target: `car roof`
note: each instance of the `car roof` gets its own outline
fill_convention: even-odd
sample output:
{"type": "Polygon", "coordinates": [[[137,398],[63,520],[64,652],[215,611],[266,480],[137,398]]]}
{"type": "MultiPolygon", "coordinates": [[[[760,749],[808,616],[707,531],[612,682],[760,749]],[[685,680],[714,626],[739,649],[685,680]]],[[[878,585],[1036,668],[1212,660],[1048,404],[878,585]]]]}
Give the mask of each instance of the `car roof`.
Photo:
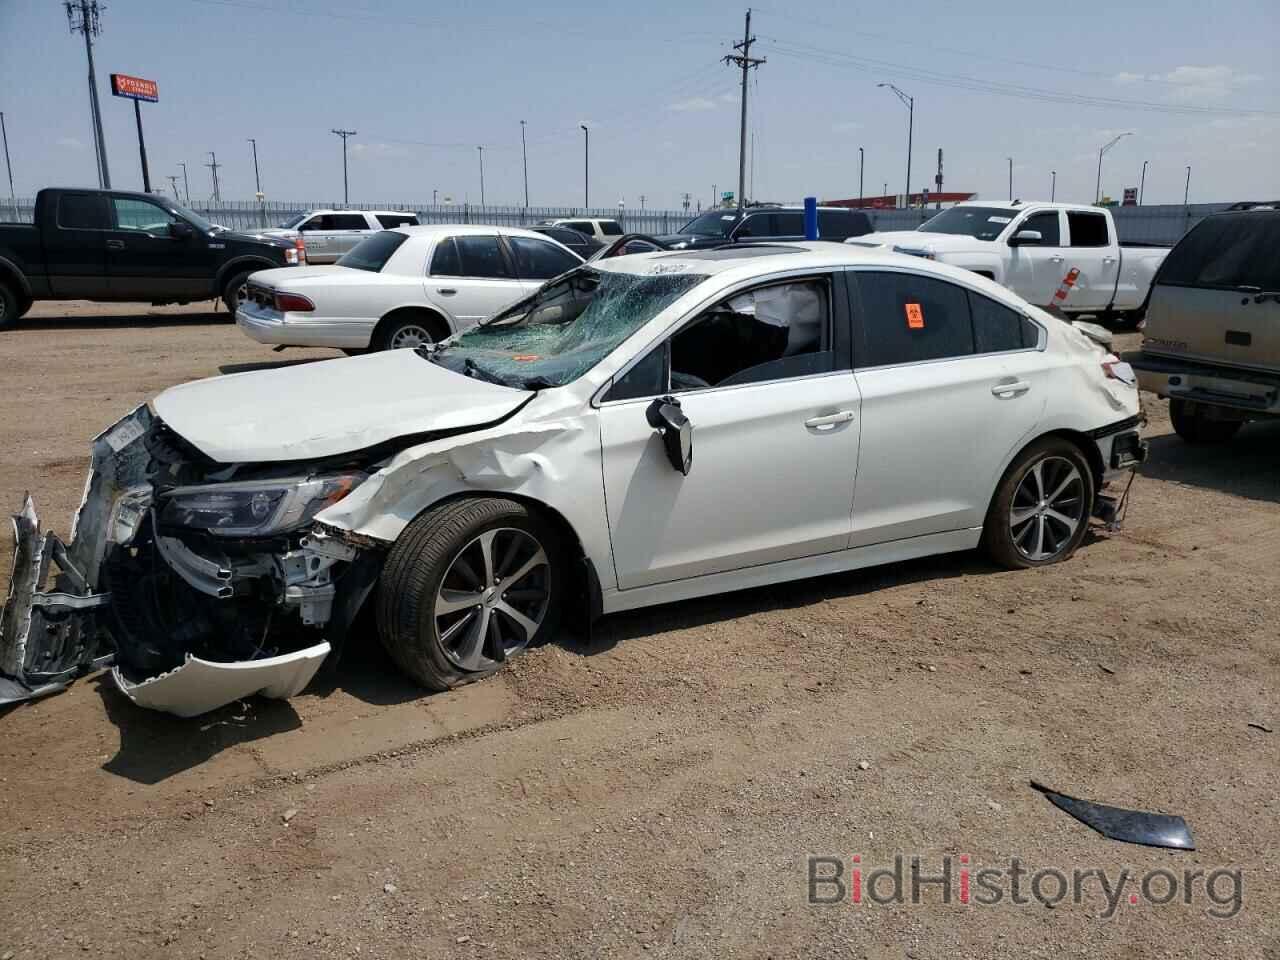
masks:
{"type": "Polygon", "coordinates": [[[552,239],[531,229],[496,225],[474,224],[422,224],[397,227],[393,231],[403,233],[412,238],[428,240],[445,236],[490,236],[499,235],[511,237],[518,236],[542,240],[552,239]]]}

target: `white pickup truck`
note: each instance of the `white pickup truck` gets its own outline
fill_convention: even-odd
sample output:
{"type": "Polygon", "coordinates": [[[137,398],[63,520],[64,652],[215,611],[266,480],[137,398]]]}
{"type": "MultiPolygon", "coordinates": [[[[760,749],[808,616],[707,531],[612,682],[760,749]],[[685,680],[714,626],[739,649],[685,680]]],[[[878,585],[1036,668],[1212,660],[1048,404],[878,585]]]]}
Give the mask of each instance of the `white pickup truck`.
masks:
{"type": "Polygon", "coordinates": [[[1001,283],[1034,305],[1053,305],[1055,293],[1073,267],[1080,272],[1066,299],[1056,303],[1065,313],[1096,315],[1134,323],[1140,318],[1154,274],[1169,252],[1166,248],[1120,244],[1110,211],[1085,205],[1035,202],[990,203],[970,201],[942,211],[913,231],[875,233],[847,240],[849,244],[886,248],[966,268],[1001,283]]]}

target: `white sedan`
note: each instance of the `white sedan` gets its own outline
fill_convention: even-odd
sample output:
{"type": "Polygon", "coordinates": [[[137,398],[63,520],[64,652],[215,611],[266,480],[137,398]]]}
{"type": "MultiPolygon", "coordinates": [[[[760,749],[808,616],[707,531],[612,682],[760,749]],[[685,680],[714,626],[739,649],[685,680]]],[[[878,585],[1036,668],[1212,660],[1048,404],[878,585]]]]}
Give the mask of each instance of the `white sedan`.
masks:
{"type": "Polygon", "coordinates": [[[117,683],[137,703],[188,715],[254,692],[284,698],[304,687],[332,646],[379,641],[407,676],[438,691],[487,675],[528,646],[617,611],[982,546],[1001,565],[1024,569],[1066,560],[1082,542],[1092,517],[1114,520],[1120,505],[1103,488],[1146,456],[1133,371],[1080,330],[968,271],[912,257],[829,244],[779,244],[624,256],[584,265],[442,345],[226,376],[173,387],[99,436],[72,544],[42,538],[30,499],[17,519],[17,557],[0,653],[0,693],[11,699],[51,691],[114,650],[117,683]],[[44,550],[68,573],[55,593],[39,593],[44,550]]]}
{"type": "Polygon", "coordinates": [[[385,230],[368,237],[332,265],[260,271],[252,275],[235,321],[248,336],[263,343],[298,346],[329,346],[354,352],[419,346],[442,340],[489,317],[550,279],[582,263],[582,258],[559,243],[533,231],[490,226],[436,225],[385,230]]]}

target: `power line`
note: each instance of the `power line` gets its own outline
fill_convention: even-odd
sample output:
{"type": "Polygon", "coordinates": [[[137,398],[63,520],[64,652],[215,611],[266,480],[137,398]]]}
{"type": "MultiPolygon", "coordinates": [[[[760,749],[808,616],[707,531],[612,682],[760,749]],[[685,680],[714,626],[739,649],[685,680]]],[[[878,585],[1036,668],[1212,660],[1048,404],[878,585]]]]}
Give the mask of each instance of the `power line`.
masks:
{"type": "Polygon", "coordinates": [[[745,16],[744,36],[741,43],[734,44],[734,49],[741,51],[740,54],[728,54],[723,59],[726,64],[736,65],[741,71],[741,95],[740,148],[738,190],[738,205],[740,210],[745,204],[746,177],[747,127],[748,95],[748,73],[753,68],[757,68],[767,61],[763,58],[751,58],[750,49],[756,39],[751,33],[751,11],[748,7],[745,16]]]}

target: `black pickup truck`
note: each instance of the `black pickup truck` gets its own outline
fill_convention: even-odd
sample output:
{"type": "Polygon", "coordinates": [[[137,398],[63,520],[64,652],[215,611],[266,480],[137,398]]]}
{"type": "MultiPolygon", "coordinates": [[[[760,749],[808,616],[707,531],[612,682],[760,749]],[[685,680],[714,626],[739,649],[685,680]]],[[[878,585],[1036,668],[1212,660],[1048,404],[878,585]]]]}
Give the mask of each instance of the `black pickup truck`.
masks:
{"type": "Polygon", "coordinates": [[[233,315],[247,276],[254,271],[296,264],[303,257],[293,241],[234,232],[215,226],[196,213],[157,195],[91,189],[45,188],[37,195],[34,224],[0,223],[0,329],[13,325],[37,300],[82,299],[113,302],[185,303],[222,297],[233,315]]]}

